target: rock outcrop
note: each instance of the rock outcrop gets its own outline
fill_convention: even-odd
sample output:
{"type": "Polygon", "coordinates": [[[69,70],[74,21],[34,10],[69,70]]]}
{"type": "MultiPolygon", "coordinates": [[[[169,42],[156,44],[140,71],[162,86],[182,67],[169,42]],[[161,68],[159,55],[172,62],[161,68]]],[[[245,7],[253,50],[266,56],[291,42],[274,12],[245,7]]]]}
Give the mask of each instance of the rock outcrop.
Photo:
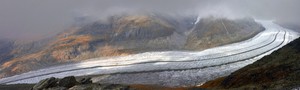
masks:
{"type": "Polygon", "coordinates": [[[58,81],[58,86],[63,87],[69,88],[79,83],[80,82],[77,82],[75,77],[74,76],[71,76],[63,78],[59,80],[58,81]]]}
{"type": "Polygon", "coordinates": [[[42,90],[48,88],[54,87],[57,86],[57,82],[58,80],[56,78],[52,77],[50,78],[49,78],[42,80],[33,87],[32,90],[42,90]]]}

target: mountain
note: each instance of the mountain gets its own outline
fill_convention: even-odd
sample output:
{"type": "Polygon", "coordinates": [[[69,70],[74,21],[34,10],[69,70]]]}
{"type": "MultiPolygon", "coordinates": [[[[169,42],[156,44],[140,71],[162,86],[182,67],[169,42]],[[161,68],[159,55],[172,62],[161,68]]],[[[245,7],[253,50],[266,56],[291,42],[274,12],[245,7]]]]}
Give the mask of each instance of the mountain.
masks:
{"type": "Polygon", "coordinates": [[[299,67],[300,61],[300,38],[298,38],[280,49],[267,56],[266,56],[259,60],[233,73],[226,77],[224,77],[211,81],[208,82],[201,86],[201,87],[205,88],[224,89],[277,89],[275,90],[299,88],[300,86],[300,65],[299,67]]]}
{"type": "Polygon", "coordinates": [[[11,55],[6,52],[11,52],[13,49],[13,42],[8,40],[3,39],[2,41],[0,38],[0,64],[6,62],[5,60],[9,60],[8,59],[12,58],[12,55],[11,55]]]}
{"type": "Polygon", "coordinates": [[[281,26],[285,28],[287,28],[293,30],[297,32],[300,32],[300,25],[298,23],[294,23],[281,21],[277,21],[276,23],[281,26]]]}
{"type": "Polygon", "coordinates": [[[191,31],[189,36],[188,37],[186,45],[186,48],[190,50],[201,50],[209,48],[227,44],[240,41],[245,40],[256,35],[256,34],[262,30],[264,30],[264,27],[254,21],[254,19],[250,18],[239,19],[235,20],[229,20],[224,18],[220,18],[208,17],[209,18],[204,18],[202,19],[195,25],[194,30],[191,31]]]}
{"type": "MultiPolygon", "coordinates": [[[[265,29],[261,25],[257,24],[253,19],[242,19],[234,20],[215,18],[204,18],[198,23],[193,23],[196,21],[196,17],[192,16],[172,16],[155,13],[151,13],[147,14],[129,14],[113,15],[104,20],[96,20],[88,22],[84,20],[80,20],[74,25],[64,31],[53,37],[30,43],[21,43],[14,42],[11,49],[2,51],[7,54],[1,57],[3,64],[1,64],[0,78],[14,75],[29,71],[48,67],[50,66],[86,60],[92,58],[119,56],[151,51],[176,50],[201,50],[247,39],[265,29]],[[214,42],[204,43],[199,43],[197,42],[211,40],[214,42]],[[228,36],[232,36],[229,39],[228,36]],[[85,21],[81,23],[80,21],[85,21]]],[[[12,45],[4,45],[8,47],[12,45]]]]}

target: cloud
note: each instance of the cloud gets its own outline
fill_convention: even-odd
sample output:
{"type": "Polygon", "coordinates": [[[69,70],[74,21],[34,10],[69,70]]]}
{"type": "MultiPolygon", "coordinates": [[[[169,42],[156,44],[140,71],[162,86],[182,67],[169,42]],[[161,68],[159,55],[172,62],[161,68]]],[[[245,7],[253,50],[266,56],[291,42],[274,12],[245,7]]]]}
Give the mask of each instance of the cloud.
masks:
{"type": "Polygon", "coordinates": [[[16,39],[22,39],[31,40],[48,36],[54,35],[54,34],[63,30],[69,26],[73,21],[74,17],[83,16],[91,16],[100,18],[104,18],[110,15],[122,12],[128,12],[130,13],[144,11],[142,12],[152,11],[171,14],[175,13],[178,14],[198,14],[204,17],[205,16],[212,15],[232,18],[243,17],[247,16],[254,17],[258,19],[272,19],[289,22],[299,23],[300,10],[298,10],[300,7],[300,0],[42,0],[0,0],[0,37],[4,37],[16,39]]]}

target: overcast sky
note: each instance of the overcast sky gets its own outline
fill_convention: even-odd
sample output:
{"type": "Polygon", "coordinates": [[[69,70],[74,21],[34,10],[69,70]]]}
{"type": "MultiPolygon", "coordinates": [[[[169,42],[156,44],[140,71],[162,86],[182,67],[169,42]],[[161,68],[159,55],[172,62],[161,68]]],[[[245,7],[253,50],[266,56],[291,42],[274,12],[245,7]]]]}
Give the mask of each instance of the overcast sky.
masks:
{"type": "Polygon", "coordinates": [[[259,19],[266,19],[283,20],[291,22],[300,23],[299,15],[300,17],[300,0],[0,0],[0,38],[7,38],[23,40],[33,40],[38,38],[42,38],[50,36],[56,34],[56,33],[65,29],[72,23],[73,18],[82,15],[89,15],[99,17],[105,17],[105,16],[120,12],[131,12],[139,10],[142,11],[154,11],[168,13],[180,13],[184,14],[195,13],[205,16],[213,14],[213,15],[233,18],[238,17],[243,17],[247,16],[252,17],[259,19]]]}

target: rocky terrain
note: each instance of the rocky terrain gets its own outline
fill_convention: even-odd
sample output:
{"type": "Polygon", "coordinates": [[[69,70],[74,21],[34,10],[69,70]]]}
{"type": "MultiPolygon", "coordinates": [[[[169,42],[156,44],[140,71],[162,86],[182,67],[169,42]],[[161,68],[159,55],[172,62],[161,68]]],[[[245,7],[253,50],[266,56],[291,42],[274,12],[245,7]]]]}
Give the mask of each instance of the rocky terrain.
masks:
{"type": "Polygon", "coordinates": [[[5,85],[0,85],[0,89],[3,90],[207,90],[202,88],[196,87],[167,87],[148,85],[132,85],[114,84],[103,84],[94,82],[88,77],[81,77],[67,76],[69,77],[60,78],[56,78],[52,77],[42,80],[35,84],[23,84],[5,85]]]}
{"type": "Polygon", "coordinates": [[[175,17],[159,14],[124,14],[120,15],[111,16],[105,20],[100,20],[82,23],[72,26],[64,31],[53,37],[30,43],[4,42],[0,42],[5,44],[1,44],[0,49],[1,49],[0,56],[1,65],[0,78],[18,74],[32,70],[34,70],[60,64],[82,61],[91,58],[101,57],[120,56],[150,51],[175,50],[201,50],[222,45],[247,39],[256,34],[264,29],[261,25],[257,24],[253,19],[247,19],[232,20],[216,18],[212,17],[201,19],[199,23],[195,23],[195,17],[175,17]]]}
{"type": "Polygon", "coordinates": [[[55,78],[53,77],[42,80],[39,82],[35,84],[26,84],[8,85],[0,85],[0,89],[3,90],[138,90],[127,85],[113,84],[101,84],[93,83],[91,79],[89,78],[83,78],[79,79],[74,77],[75,76],[68,76],[70,77],[66,77],[59,79],[60,78],[55,78]]]}
{"type": "Polygon", "coordinates": [[[239,89],[237,90],[244,89],[275,89],[279,90],[280,89],[288,89],[299,88],[300,86],[300,82],[299,76],[300,78],[300,71],[299,73],[300,68],[299,63],[300,65],[300,38],[299,38],[288,44],[282,48],[263,58],[259,60],[254,63],[247,66],[237,71],[226,77],[219,78],[215,80],[211,81],[208,82],[201,86],[201,87],[205,88],[216,89],[239,89]]]}
{"type": "Polygon", "coordinates": [[[92,83],[91,78],[83,78],[80,80],[75,80],[77,79],[73,76],[69,76],[61,79],[55,78],[53,77],[42,80],[38,83],[34,85],[31,89],[32,90],[46,90],[44,89],[51,90],[133,90],[135,89],[128,87],[130,86],[115,84],[100,84],[92,83]]]}

